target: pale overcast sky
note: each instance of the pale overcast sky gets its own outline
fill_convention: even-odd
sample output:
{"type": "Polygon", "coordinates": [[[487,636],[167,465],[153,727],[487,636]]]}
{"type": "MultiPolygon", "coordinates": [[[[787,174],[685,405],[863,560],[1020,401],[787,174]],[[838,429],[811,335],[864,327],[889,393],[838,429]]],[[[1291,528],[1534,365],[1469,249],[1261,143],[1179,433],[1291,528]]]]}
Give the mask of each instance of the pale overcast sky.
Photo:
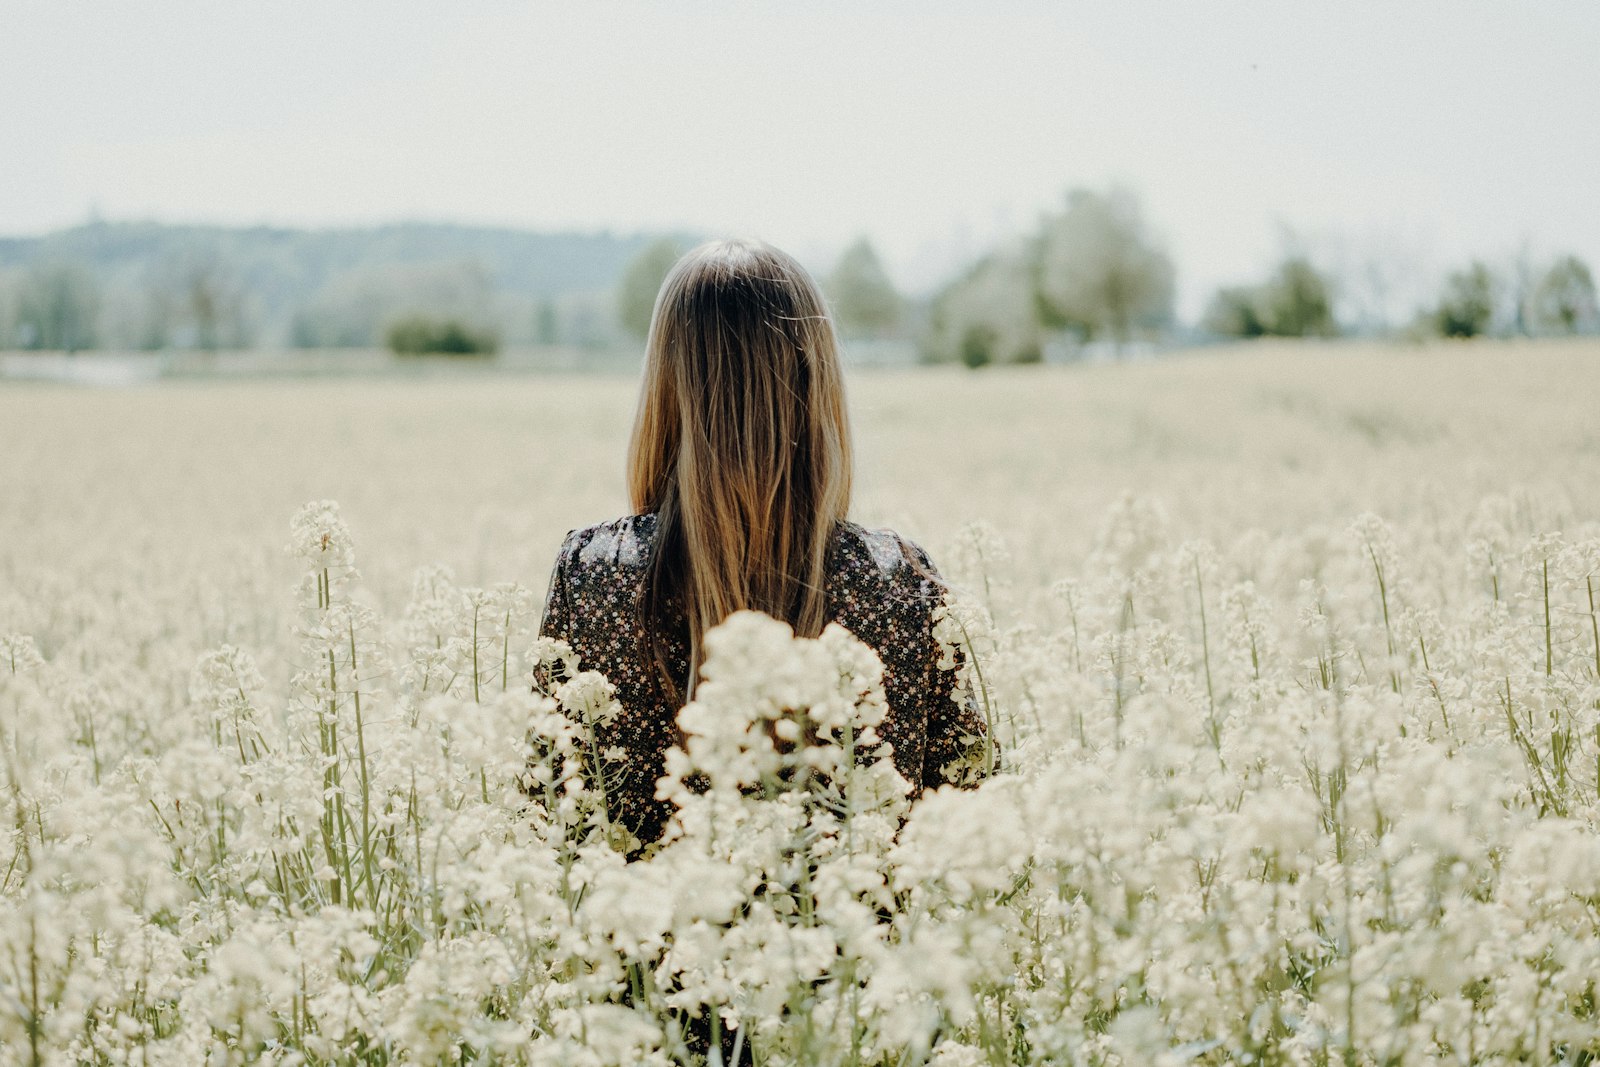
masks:
{"type": "Polygon", "coordinates": [[[1264,274],[1290,230],[1319,257],[1355,276],[1368,259],[1433,272],[1475,254],[1507,262],[1525,246],[1536,258],[1572,249],[1600,268],[1600,3],[1593,0],[1249,2],[711,3],[88,2],[5,0],[0,19],[0,233],[38,233],[89,217],[313,225],[424,219],[556,228],[754,233],[789,247],[820,269],[856,234],[870,235],[903,286],[923,290],[1002,237],[1025,230],[1073,184],[1133,186],[1179,267],[1183,310],[1192,316],[1215,285],[1264,274]]]}

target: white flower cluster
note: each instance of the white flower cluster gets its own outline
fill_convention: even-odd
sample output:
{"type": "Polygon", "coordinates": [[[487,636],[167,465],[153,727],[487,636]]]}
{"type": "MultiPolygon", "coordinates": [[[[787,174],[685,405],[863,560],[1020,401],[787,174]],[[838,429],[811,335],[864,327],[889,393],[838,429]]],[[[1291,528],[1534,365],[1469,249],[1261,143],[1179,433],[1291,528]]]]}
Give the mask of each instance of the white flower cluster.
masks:
{"type": "Polygon", "coordinates": [[[657,789],[676,811],[662,840],[642,848],[607,811],[608,784],[636,770],[601,738],[620,711],[613,687],[561,642],[533,637],[535,597],[515,584],[468,589],[439,567],[417,573],[409,607],[389,618],[364,602],[351,539],[332,503],[312,504],[294,520],[291,550],[306,574],[292,636],[255,635],[217,610],[193,619],[103,604],[42,583],[17,612],[39,629],[0,637],[0,1064],[484,1063],[602,1065],[695,1063],[965,1065],[975,1064],[1586,1064],[1600,1045],[1600,529],[1535,526],[1531,508],[1491,499],[1465,520],[1360,518],[1348,528],[1178,543],[1160,506],[1135,496],[1114,503],[1080,569],[1029,597],[995,531],[978,528],[953,557],[968,592],[935,619],[942,663],[978,701],[1005,758],[1002,772],[969,789],[931,789],[914,802],[880,734],[888,711],[877,657],[839,626],[804,640],[770,617],[740,612],[706,636],[706,663],[657,789]]]}

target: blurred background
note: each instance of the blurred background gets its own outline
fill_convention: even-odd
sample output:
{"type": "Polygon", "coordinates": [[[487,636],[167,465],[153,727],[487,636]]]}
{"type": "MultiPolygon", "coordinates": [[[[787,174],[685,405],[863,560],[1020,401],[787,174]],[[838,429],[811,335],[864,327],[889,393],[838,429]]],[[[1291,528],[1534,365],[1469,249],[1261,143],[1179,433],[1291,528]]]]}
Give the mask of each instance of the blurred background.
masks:
{"type": "Polygon", "coordinates": [[[1146,358],[1218,341],[1264,337],[1379,340],[1567,336],[1600,332],[1593,270],[1600,261],[1600,4],[1578,0],[1523,5],[1457,0],[1407,2],[1039,3],[583,4],[53,3],[9,2],[0,21],[0,376],[114,382],[156,377],[403,373],[423,368],[632,371],[660,279],[679,252],[709,235],[759,235],[799,255],[828,289],[854,365],[993,364],[1146,358]]]}

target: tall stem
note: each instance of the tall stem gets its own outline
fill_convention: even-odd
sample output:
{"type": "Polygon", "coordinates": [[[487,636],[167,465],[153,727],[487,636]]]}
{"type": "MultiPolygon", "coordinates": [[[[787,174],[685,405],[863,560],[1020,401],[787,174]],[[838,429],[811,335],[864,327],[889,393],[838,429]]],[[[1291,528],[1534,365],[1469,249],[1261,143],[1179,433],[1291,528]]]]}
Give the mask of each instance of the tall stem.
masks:
{"type": "Polygon", "coordinates": [[[1600,613],[1597,609],[1595,582],[1595,576],[1590,575],[1585,578],[1589,604],[1593,641],[1596,678],[1600,681],[1600,613]]]}
{"type": "Polygon", "coordinates": [[[348,629],[352,676],[355,681],[352,691],[352,699],[356,731],[361,797],[361,841],[363,872],[369,904],[377,908],[377,888],[373,870],[372,825],[370,806],[370,773],[365,741],[354,624],[353,618],[348,629]]]}
{"type": "Polygon", "coordinates": [[[1379,588],[1383,619],[1385,628],[1387,653],[1390,661],[1390,679],[1394,693],[1400,693],[1401,687],[1399,675],[1393,663],[1396,656],[1396,651],[1387,596],[1387,587],[1383,567],[1370,543],[1367,546],[1370,559],[1374,567],[1379,588]]]}
{"type": "Polygon", "coordinates": [[[1542,562],[1541,566],[1542,576],[1542,591],[1544,618],[1544,629],[1546,652],[1546,660],[1545,669],[1547,677],[1553,675],[1553,645],[1550,600],[1549,561],[1547,557],[1542,562]]]}
{"type": "Polygon", "coordinates": [[[1199,612],[1202,642],[1202,652],[1208,700],[1209,718],[1209,730],[1214,746],[1220,749],[1220,735],[1216,718],[1216,706],[1209,652],[1208,629],[1202,576],[1198,556],[1194,560],[1194,568],[1199,604],[1199,612]]]}

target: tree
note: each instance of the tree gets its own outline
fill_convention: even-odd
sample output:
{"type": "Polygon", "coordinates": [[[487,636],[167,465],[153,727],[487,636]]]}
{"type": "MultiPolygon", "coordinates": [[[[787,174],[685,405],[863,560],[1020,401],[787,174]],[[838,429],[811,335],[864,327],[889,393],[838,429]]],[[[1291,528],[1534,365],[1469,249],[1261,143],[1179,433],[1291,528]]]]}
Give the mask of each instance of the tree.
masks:
{"type": "Polygon", "coordinates": [[[44,264],[33,268],[24,277],[18,297],[16,342],[23,348],[72,352],[94,347],[96,340],[96,322],[99,306],[99,292],[96,279],[83,268],[70,264],[44,264]]]}
{"type": "Polygon", "coordinates": [[[1440,303],[1433,316],[1435,329],[1444,337],[1467,338],[1482,335],[1488,331],[1494,316],[1497,282],[1487,266],[1478,260],[1464,270],[1455,272],[1447,279],[1440,303]]]}
{"type": "Polygon", "coordinates": [[[867,238],[861,237],[847,248],[825,283],[841,332],[851,337],[880,337],[892,333],[901,323],[904,309],[902,299],[885,272],[875,251],[867,238]]]}
{"type": "Polygon", "coordinates": [[[215,352],[220,349],[248,347],[251,332],[244,288],[238,281],[231,265],[217,252],[193,255],[182,269],[182,309],[192,332],[193,346],[205,352],[215,352]]]}
{"type": "Polygon", "coordinates": [[[1276,336],[1293,337],[1331,336],[1336,332],[1328,283],[1304,256],[1291,256],[1283,262],[1267,284],[1262,295],[1262,308],[1265,332],[1276,336]]]}
{"type": "Polygon", "coordinates": [[[618,315],[625,329],[631,334],[641,339],[647,336],[657,296],[663,281],[684,250],[678,241],[668,236],[653,241],[642,249],[628,265],[618,285],[617,296],[618,315]]]}
{"type": "Polygon", "coordinates": [[[1539,280],[1532,294],[1532,317],[1536,326],[1544,331],[1571,335],[1582,329],[1593,329],[1600,320],[1594,280],[1587,265],[1576,256],[1567,255],[1557,259],[1539,280]]]}
{"type": "Polygon", "coordinates": [[[481,260],[470,259],[392,263],[354,269],[340,274],[319,293],[315,301],[299,309],[292,322],[292,342],[298,347],[325,348],[367,347],[386,343],[388,326],[399,320],[415,316],[442,321],[455,319],[481,331],[498,332],[489,328],[499,321],[490,271],[481,260]]]}
{"type": "Polygon", "coordinates": [[[492,331],[475,329],[456,319],[438,319],[423,315],[414,315],[396,321],[386,330],[386,341],[389,348],[398,355],[492,355],[498,350],[498,339],[492,331]]]}
{"type": "Polygon", "coordinates": [[[1336,331],[1329,284],[1304,256],[1290,255],[1263,285],[1224,288],[1216,294],[1204,319],[1205,328],[1222,336],[1246,338],[1265,336],[1300,337],[1333,335],[1336,331]]]}
{"type": "Polygon", "coordinates": [[[972,368],[992,363],[1038,362],[1041,358],[1041,338],[1033,279],[1033,264],[1020,249],[1007,249],[988,255],[942,291],[934,300],[929,333],[924,339],[924,358],[931,362],[960,362],[972,368]]]}
{"type": "Polygon", "coordinates": [[[545,299],[538,302],[534,326],[534,341],[541,345],[556,345],[560,338],[559,318],[553,301],[545,299]]]}
{"type": "Polygon", "coordinates": [[[1109,337],[1119,346],[1139,331],[1161,329],[1173,318],[1174,268],[1166,253],[1154,244],[1145,227],[1137,201],[1130,192],[1116,188],[1105,194],[1080,189],[1069,193],[1065,212],[1044,219],[1037,245],[1037,283],[1039,306],[1045,326],[1076,329],[1088,337],[1109,337]]]}
{"type": "Polygon", "coordinates": [[[147,278],[136,306],[137,310],[130,316],[133,321],[132,344],[139,349],[149,351],[165,349],[172,345],[175,326],[182,317],[180,307],[181,295],[173,291],[158,277],[147,278]]]}
{"type": "Polygon", "coordinates": [[[1532,314],[1536,283],[1535,274],[1529,242],[1525,237],[1507,272],[1509,290],[1507,303],[1510,316],[1510,328],[1514,333],[1529,337],[1533,331],[1532,314]]]}
{"type": "Polygon", "coordinates": [[[1335,304],[1340,332],[1370,337],[1391,335],[1394,327],[1409,315],[1409,284],[1424,271],[1419,242],[1409,238],[1397,228],[1386,227],[1334,242],[1333,268],[1324,260],[1323,275],[1337,279],[1335,304]]]}
{"type": "Polygon", "coordinates": [[[1263,336],[1267,332],[1260,304],[1261,293],[1259,287],[1236,286],[1220,289],[1214,297],[1203,319],[1203,327],[1213,333],[1227,337],[1250,338],[1263,336]]]}

